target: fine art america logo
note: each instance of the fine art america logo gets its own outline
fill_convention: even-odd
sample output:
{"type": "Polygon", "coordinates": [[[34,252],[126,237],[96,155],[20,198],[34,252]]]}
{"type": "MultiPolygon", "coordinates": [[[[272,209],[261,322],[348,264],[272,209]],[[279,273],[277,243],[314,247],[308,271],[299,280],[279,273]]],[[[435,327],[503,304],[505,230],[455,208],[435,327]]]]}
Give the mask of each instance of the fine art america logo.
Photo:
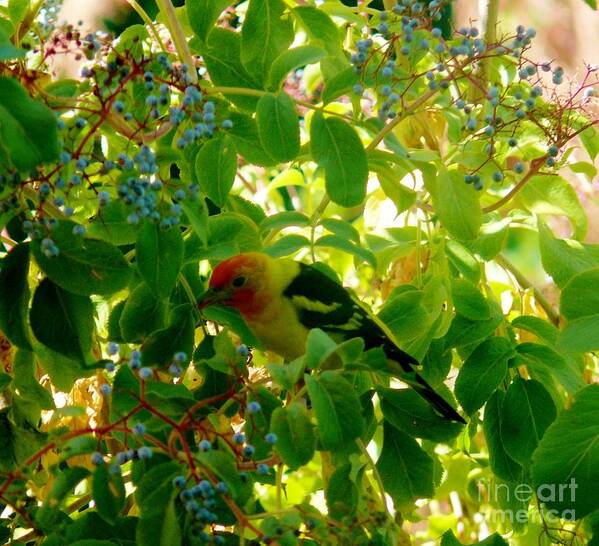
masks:
{"type": "MultiPolygon", "coordinates": [[[[478,500],[489,502],[506,507],[521,502],[521,508],[515,509],[507,508],[495,510],[494,519],[503,522],[511,522],[526,523],[532,517],[527,508],[529,502],[535,495],[539,502],[555,506],[557,504],[562,507],[573,506],[576,500],[576,490],[578,486],[574,477],[567,483],[540,484],[536,489],[525,483],[510,486],[504,483],[491,483],[485,479],[478,482],[478,500]]],[[[543,514],[544,519],[562,519],[568,521],[574,521],[576,517],[574,509],[566,508],[559,510],[545,507],[543,514]]]]}

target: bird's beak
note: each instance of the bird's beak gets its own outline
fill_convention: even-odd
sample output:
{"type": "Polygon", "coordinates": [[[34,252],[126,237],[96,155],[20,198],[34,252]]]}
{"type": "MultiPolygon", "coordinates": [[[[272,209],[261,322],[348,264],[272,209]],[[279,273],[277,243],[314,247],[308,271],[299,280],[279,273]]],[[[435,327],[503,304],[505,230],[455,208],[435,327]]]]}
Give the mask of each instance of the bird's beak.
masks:
{"type": "Polygon", "coordinates": [[[230,295],[229,291],[223,290],[218,290],[213,288],[209,288],[198,300],[198,308],[203,309],[209,306],[217,303],[221,303],[229,299],[230,295]]]}

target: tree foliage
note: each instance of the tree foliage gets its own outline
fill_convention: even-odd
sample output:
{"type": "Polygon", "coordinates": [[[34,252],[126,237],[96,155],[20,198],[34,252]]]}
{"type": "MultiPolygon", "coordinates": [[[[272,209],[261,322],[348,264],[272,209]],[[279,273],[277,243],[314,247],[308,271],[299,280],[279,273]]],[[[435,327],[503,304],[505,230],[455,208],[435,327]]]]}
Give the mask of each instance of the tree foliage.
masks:
{"type": "Polygon", "coordinates": [[[54,545],[305,544],[395,545],[429,539],[445,545],[470,544],[513,544],[596,544],[599,534],[599,396],[595,350],[599,349],[599,246],[585,242],[588,222],[572,174],[583,184],[595,177],[599,138],[592,113],[596,69],[589,66],[578,82],[567,80],[561,67],[529,58],[533,28],[481,32],[475,27],[453,28],[447,1],[385,3],[382,10],[369,3],[191,0],[176,10],[169,0],[159,0],[155,22],[137,5],[144,24],[130,25],[118,37],[56,23],[56,3],[11,0],[0,11],[0,253],[0,329],[8,347],[0,384],[0,542],[54,545]],[[238,252],[257,251],[313,262],[348,284],[372,306],[406,352],[418,359],[422,376],[465,414],[468,425],[445,421],[404,384],[389,375],[377,348],[366,352],[359,338],[339,344],[317,329],[309,334],[305,356],[287,363],[263,351],[238,313],[226,308],[197,309],[211,267],[238,252]],[[82,62],[80,78],[61,78],[52,73],[51,61],[63,54],[82,62]],[[552,299],[539,287],[550,276],[560,296],[552,299]]]}

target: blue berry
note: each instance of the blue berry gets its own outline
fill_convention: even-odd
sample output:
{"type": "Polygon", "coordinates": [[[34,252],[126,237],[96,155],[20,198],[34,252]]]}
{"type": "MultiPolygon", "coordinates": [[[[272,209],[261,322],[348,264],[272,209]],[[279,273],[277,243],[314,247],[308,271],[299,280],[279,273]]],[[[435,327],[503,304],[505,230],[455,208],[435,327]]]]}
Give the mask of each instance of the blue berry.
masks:
{"type": "Polygon", "coordinates": [[[132,429],[132,433],[136,435],[142,435],[145,433],[146,429],[145,425],[142,423],[136,423],[133,427],[132,429]]]}
{"type": "Polygon", "coordinates": [[[179,377],[182,373],[182,368],[176,364],[175,363],[171,363],[168,369],[168,372],[174,377],[179,377]]]}
{"type": "Polygon", "coordinates": [[[266,475],[268,474],[270,470],[269,466],[263,463],[259,463],[256,468],[258,474],[262,475],[266,475]]]}
{"type": "Polygon", "coordinates": [[[557,146],[553,145],[549,147],[548,152],[550,156],[555,157],[558,155],[559,150],[557,146]]]}
{"type": "Polygon", "coordinates": [[[152,457],[153,453],[152,449],[150,447],[146,446],[141,446],[137,451],[137,455],[140,460],[144,460],[149,459],[152,457]]]}
{"type": "Polygon", "coordinates": [[[175,354],[173,358],[176,362],[183,363],[187,361],[187,356],[185,352],[181,351],[176,353],[175,354]]]}
{"type": "Polygon", "coordinates": [[[128,454],[125,452],[118,452],[115,457],[116,458],[116,462],[120,465],[122,465],[128,462],[129,458],[128,454]]]}
{"type": "Polygon", "coordinates": [[[242,453],[244,457],[249,458],[253,456],[255,452],[255,447],[249,444],[243,447],[242,453]]]}
{"type": "Polygon", "coordinates": [[[492,177],[495,182],[501,182],[504,178],[504,174],[498,171],[497,171],[492,174],[492,177]]]}
{"type": "Polygon", "coordinates": [[[278,438],[277,439],[277,435],[275,433],[269,432],[265,437],[265,441],[270,444],[272,445],[276,443],[278,438]]]}
{"type": "Polygon", "coordinates": [[[105,366],[105,370],[110,373],[114,372],[116,368],[116,366],[114,362],[108,361],[105,366]]]}
{"type": "Polygon", "coordinates": [[[244,443],[245,439],[245,435],[242,433],[238,432],[234,434],[232,438],[234,443],[239,444],[240,444],[244,443]]]}
{"type": "Polygon", "coordinates": [[[261,405],[256,401],[251,401],[247,406],[247,410],[249,414],[253,414],[257,413],[261,411],[261,405]]]}
{"type": "Polygon", "coordinates": [[[78,129],[82,129],[86,124],[87,123],[85,119],[83,118],[77,118],[75,121],[75,125],[78,129]]]}
{"type": "Polygon", "coordinates": [[[104,458],[102,453],[98,452],[94,452],[91,456],[91,460],[92,464],[96,465],[100,465],[104,463],[104,458]]]}
{"type": "Polygon", "coordinates": [[[383,68],[381,72],[383,76],[384,77],[388,78],[392,76],[393,72],[393,68],[387,66],[383,68]]]}
{"type": "Polygon", "coordinates": [[[517,109],[515,113],[517,119],[523,119],[527,116],[526,115],[525,111],[521,109],[517,109]]]}
{"type": "Polygon", "coordinates": [[[215,487],[216,491],[221,494],[223,494],[227,493],[228,489],[227,485],[223,482],[218,482],[215,487]]]}
{"type": "Polygon", "coordinates": [[[514,171],[519,174],[521,174],[524,172],[525,168],[525,167],[524,163],[520,162],[517,162],[514,166],[514,171]]]}
{"type": "Polygon", "coordinates": [[[71,162],[70,161],[72,157],[70,153],[65,151],[62,151],[60,155],[60,161],[65,164],[69,162],[71,162]]]}
{"type": "Polygon", "coordinates": [[[186,196],[186,193],[184,189],[178,189],[174,194],[174,198],[178,201],[184,200],[186,196]]]}
{"type": "Polygon", "coordinates": [[[100,392],[101,391],[103,395],[107,396],[111,394],[112,390],[111,386],[108,384],[102,384],[100,388],[100,392]]]}
{"type": "Polygon", "coordinates": [[[204,439],[199,442],[199,449],[202,451],[209,451],[212,447],[211,441],[204,439]]]}
{"type": "Polygon", "coordinates": [[[141,379],[146,380],[151,378],[153,374],[153,372],[151,368],[147,367],[142,367],[144,368],[139,369],[139,375],[141,379]]]}
{"type": "Polygon", "coordinates": [[[172,482],[173,486],[179,489],[183,489],[186,485],[186,481],[185,477],[180,475],[175,477],[172,482]]]}
{"type": "Polygon", "coordinates": [[[511,147],[513,147],[517,146],[517,140],[514,138],[510,138],[508,141],[508,145],[511,147]]]}
{"type": "Polygon", "coordinates": [[[546,160],[546,165],[550,167],[553,167],[555,164],[555,159],[551,157],[546,160]]]}
{"type": "Polygon", "coordinates": [[[110,200],[110,196],[108,192],[103,190],[98,193],[98,197],[99,203],[100,206],[104,206],[108,204],[110,200]]]}
{"type": "Polygon", "coordinates": [[[224,119],[221,125],[221,127],[224,129],[230,129],[233,127],[233,123],[232,120],[228,119],[224,119]]]}
{"type": "Polygon", "coordinates": [[[112,356],[118,354],[120,348],[118,344],[114,342],[109,342],[107,348],[107,350],[108,354],[112,356]]]}
{"type": "Polygon", "coordinates": [[[79,224],[78,224],[74,226],[72,230],[72,233],[77,236],[83,236],[85,233],[85,227],[79,224]]]}

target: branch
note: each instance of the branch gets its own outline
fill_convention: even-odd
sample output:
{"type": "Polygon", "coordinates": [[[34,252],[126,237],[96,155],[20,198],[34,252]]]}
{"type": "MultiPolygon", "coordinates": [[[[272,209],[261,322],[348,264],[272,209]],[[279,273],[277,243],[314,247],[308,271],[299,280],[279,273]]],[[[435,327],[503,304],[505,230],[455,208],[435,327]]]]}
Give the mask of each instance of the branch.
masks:
{"type": "Polygon", "coordinates": [[[535,299],[543,309],[549,319],[555,326],[559,326],[560,315],[553,307],[538,288],[532,284],[523,273],[519,270],[503,255],[499,254],[495,259],[496,262],[513,276],[521,287],[525,289],[532,289],[535,299]]]}
{"type": "Polygon", "coordinates": [[[177,18],[174,6],[170,0],[156,0],[157,5],[166,18],[166,25],[170,33],[180,58],[184,63],[188,65],[190,78],[192,83],[196,84],[198,80],[197,72],[194,60],[189,49],[185,36],[177,18]]]}

